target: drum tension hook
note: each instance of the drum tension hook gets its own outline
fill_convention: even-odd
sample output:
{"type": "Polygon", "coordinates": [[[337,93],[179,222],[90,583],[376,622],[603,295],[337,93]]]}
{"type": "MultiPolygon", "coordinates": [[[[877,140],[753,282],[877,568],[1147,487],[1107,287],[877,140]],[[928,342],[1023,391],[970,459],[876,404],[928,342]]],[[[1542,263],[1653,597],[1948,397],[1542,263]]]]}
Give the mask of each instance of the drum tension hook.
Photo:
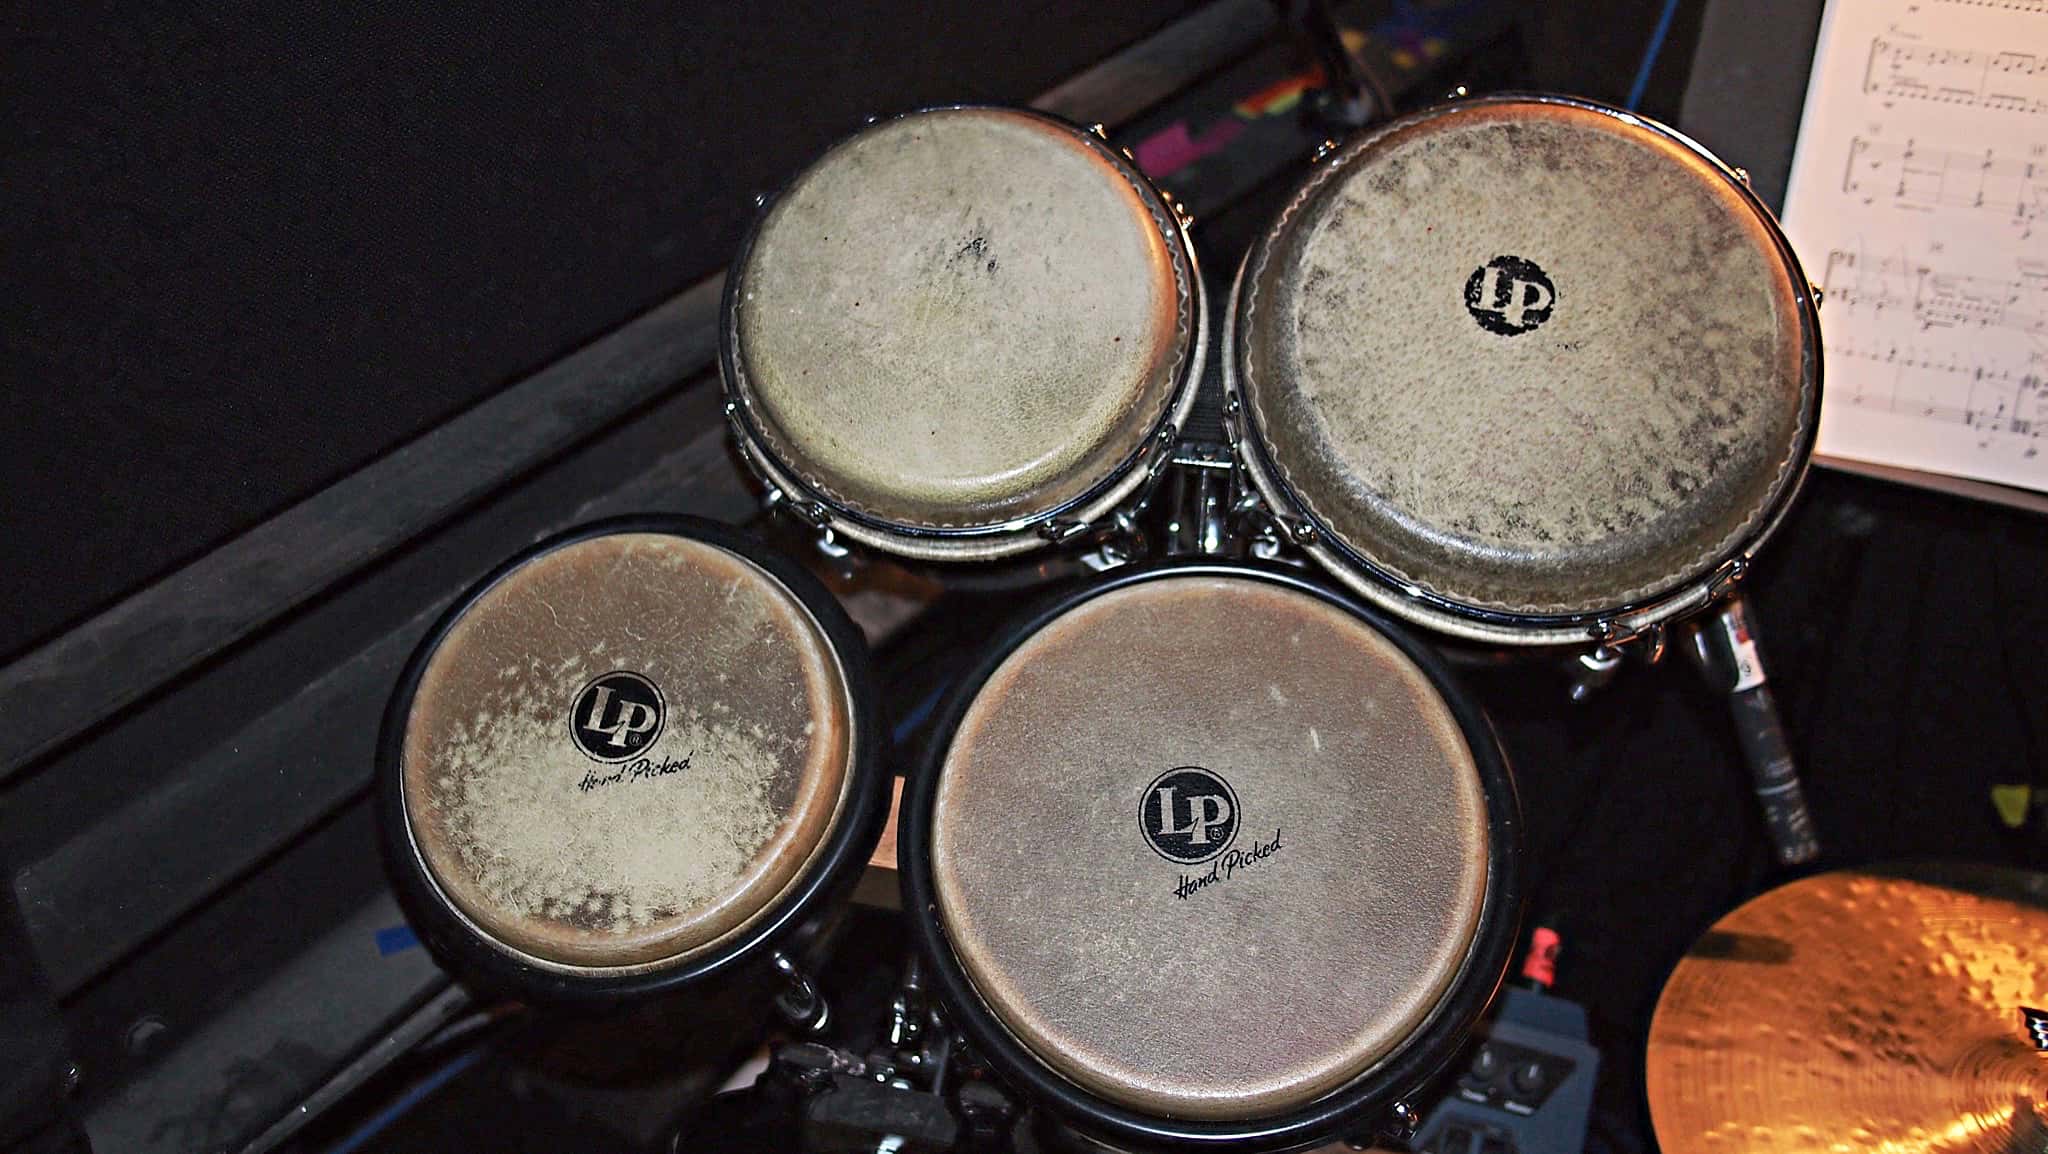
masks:
{"type": "Polygon", "coordinates": [[[806,1033],[815,1034],[823,1032],[830,1021],[829,1005],[808,974],[781,950],[771,952],[769,959],[773,967],[785,980],[785,988],[773,998],[776,1008],[794,1027],[806,1033]]]}
{"type": "Polygon", "coordinates": [[[1578,655],[1574,663],[1573,678],[1568,693],[1570,700],[1576,703],[1583,703],[1591,699],[1595,693],[1613,681],[1624,661],[1624,652],[1615,646],[1603,644],[1595,649],[1578,655]]]}
{"type": "Polygon", "coordinates": [[[1048,541],[1056,544],[1070,541],[1088,531],[1089,525],[1085,522],[1062,519],[1053,519],[1040,524],[1038,531],[1041,536],[1048,541]]]}
{"type": "Polygon", "coordinates": [[[1397,1100],[1389,1109],[1387,1119],[1383,1126],[1383,1136],[1397,1143],[1405,1144],[1412,1140],[1424,1121],[1418,1109],[1407,1100],[1397,1100]]]}
{"type": "Polygon", "coordinates": [[[1718,569],[1709,582],[1708,595],[1710,601],[1718,600],[1727,595],[1746,577],[1749,566],[1747,557],[1739,556],[1730,559],[1718,569]]]}
{"type": "Polygon", "coordinates": [[[837,541],[835,531],[829,526],[822,529],[815,540],[815,546],[823,556],[836,561],[846,559],[852,555],[849,547],[837,541]]]}

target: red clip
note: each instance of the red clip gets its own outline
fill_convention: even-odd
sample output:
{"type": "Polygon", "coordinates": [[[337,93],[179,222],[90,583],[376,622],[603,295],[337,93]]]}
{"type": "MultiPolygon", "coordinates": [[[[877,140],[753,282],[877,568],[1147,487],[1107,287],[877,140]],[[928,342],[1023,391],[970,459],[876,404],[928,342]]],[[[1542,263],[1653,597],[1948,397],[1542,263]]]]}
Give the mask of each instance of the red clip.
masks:
{"type": "Polygon", "coordinates": [[[1531,934],[1530,947],[1522,968],[1522,976],[1547,990],[1554,985],[1557,959],[1561,948],[1561,938],[1557,932],[1547,927],[1538,926],[1531,934]]]}

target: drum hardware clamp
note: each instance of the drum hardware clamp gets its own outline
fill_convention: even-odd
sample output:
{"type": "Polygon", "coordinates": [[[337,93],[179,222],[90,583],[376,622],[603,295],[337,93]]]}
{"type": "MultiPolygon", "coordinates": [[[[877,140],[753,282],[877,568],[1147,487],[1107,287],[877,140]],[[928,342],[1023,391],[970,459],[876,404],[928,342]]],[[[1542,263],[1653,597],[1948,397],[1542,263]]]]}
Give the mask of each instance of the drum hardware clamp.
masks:
{"type": "Polygon", "coordinates": [[[775,481],[757,458],[747,439],[737,400],[727,400],[724,407],[728,423],[737,435],[731,441],[747,470],[763,485],[763,507],[769,511],[783,506],[808,526],[823,531],[817,545],[825,554],[836,559],[847,555],[846,547],[838,543],[832,529],[831,513],[820,501],[799,499],[775,481]]]}
{"type": "Polygon", "coordinates": [[[904,975],[891,1003],[891,1022],[888,1035],[889,1044],[899,1049],[906,1049],[916,1044],[924,1032],[924,1018],[928,1008],[923,993],[922,967],[914,952],[906,965],[904,975]]]}
{"type": "Polygon", "coordinates": [[[1662,622],[1654,622],[1635,629],[1625,629],[1610,618],[1602,618],[1593,625],[1593,638],[1597,643],[1596,653],[1610,651],[1617,655],[1617,659],[1632,650],[1641,655],[1646,664],[1657,664],[1667,651],[1667,632],[1662,622]]]}
{"type": "Polygon", "coordinates": [[[1179,429],[1170,420],[1160,427],[1147,451],[1146,477],[1129,504],[1140,507],[1148,499],[1167,466],[1175,460],[1175,450],[1179,437],[1179,429]]]}
{"type": "Polygon", "coordinates": [[[1583,704],[1614,680],[1625,661],[1624,652],[1605,644],[1592,650],[1580,653],[1575,660],[1575,675],[1568,691],[1569,699],[1576,704],[1583,704]]]}
{"type": "MultiPolygon", "coordinates": [[[[1179,460],[1174,450],[1180,444],[1180,426],[1168,419],[1154,434],[1145,450],[1145,479],[1130,496],[1110,512],[1110,536],[1134,542],[1139,536],[1137,513],[1149,506],[1167,466],[1179,460]]],[[[1130,561],[1130,551],[1104,542],[1105,569],[1130,561]]],[[[1068,541],[1088,526],[1076,521],[1063,521],[1060,536],[1047,535],[1048,541],[1068,541]]],[[[1055,523],[1047,523],[1039,532],[1052,528],[1055,523]]]]}
{"type": "Polygon", "coordinates": [[[1645,627],[1632,639],[1643,656],[1646,663],[1654,665],[1661,661],[1667,650],[1668,642],[1668,632],[1664,623],[1658,622],[1645,627]]]}
{"type": "Polygon", "coordinates": [[[1236,462],[1230,453],[1221,446],[1208,442],[1190,440],[1177,446],[1172,456],[1172,463],[1184,467],[1208,470],[1235,470],[1236,462]]]}
{"type": "Polygon", "coordinates": [[[1284,531],[1290,541],[1299,546],[1305,547],[1317,544],[1320,538],[1320,532],[1315,524],[1305,519],[1275,512],[1269,514],[1284,531]]]}
{"type": "MultiPolygon", "coordinates": [[[[1182,202],[1162,188],[1157,190],[1160,197],[1168,207],[1182,228],[1192,228],[1195,220],[1194,215],[1182,202]]],[[[1136,157],[1132,157],[1134,164],[1136,157]]]]}
{"type": "Polygon", "coordinates": [[[1321,164],[1341,148],[1342,142],[1334,138],[1327,138],[1317,145],[1310,158],[1310,164],[1321,164]]]}
{"type": "Polygon", "coordinates": [[[793,497],[771,482],[764,482],[765,490],[764,505],[771,509],[779,507],[785,508],[811,528],[822,530],[828,538],[831,532],[831,517],[829,511],[819,502],[812,500],[799,500],[793,497]]]}
{"type": "Polygon", "coordinates": [[[1120,508],[1110,515],[1110,524],[1102,529],[1100,541],[1095,548],[1080,555],[1077,559],[1092,572],[1106,572],[1129,563],[1135,559],[1141,549],[1132,547],[1132,543],[1140,540],[1140,534],[1132,508],[1120,508]]]}
{"type": "Polygon", "coordinates": [[[1059,518],[1053,518],[1042,523],[1038,528],[1039,536],[1052,543],[1057,544],[1069,542],[1088,531],[1090,527],[1088,522],[1059,518]]]}
{"type": "Polygon", "coordinates": [[[775,1006],[793,1026],[806,1033],[813,1034],[823,1033],[831,1018],[829,1005],[808,974],[783,951],[777,950],[770,954],[769,960],[774,968],[787,982],[786,988],[774,997],[775,1006]]]}
{"type": "Polygon", "coordinates": [[[1710,578],[1708,588],[1708,601],[1717,601],[1732,592],[1747,574],[1750,563],[1748,556],[1740,555],[1728,559],[1710,578]]]}
{"type": "Polygon", "coordinates": [[[845,560],[851,557],[851,548],[837,541],[835,531],[829,526],[821,529],[815,541],[816,548],[825,556],[834,560],[845,560]]]}
{"type": "Polygon", "coordinates": [[[1388,1112],[1388,1121],[1382,1126],[1383,1136],[1397,1142],[1405,1143],[1412,1139],[1422,1125],[1424,1120],[1419,1110],[1404,1098],[1393,1103],[1388,1112]]]}

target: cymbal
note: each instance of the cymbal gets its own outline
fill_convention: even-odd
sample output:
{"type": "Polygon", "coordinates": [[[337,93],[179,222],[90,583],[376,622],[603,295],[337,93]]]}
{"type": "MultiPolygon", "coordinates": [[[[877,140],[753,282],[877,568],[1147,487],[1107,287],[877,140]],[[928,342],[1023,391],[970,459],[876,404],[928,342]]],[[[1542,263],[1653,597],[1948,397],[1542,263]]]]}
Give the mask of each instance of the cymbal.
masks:
{"type": "Polygon", "coordinates": [[[1838,872],[1809,877],[1761,895],[1723,918],[1681,961],[1660,998],[1647,1047],[1647,1090],[1653,1124],[1664,1154],[1826,1154],[1873,1151],[1889,1154],[2048,1151],[2048,1057],[2031,1039],[2021,1007],[2048,1008],[2048,877],[2009,871],[1933,866],[1919,871],[1838,872]]]}

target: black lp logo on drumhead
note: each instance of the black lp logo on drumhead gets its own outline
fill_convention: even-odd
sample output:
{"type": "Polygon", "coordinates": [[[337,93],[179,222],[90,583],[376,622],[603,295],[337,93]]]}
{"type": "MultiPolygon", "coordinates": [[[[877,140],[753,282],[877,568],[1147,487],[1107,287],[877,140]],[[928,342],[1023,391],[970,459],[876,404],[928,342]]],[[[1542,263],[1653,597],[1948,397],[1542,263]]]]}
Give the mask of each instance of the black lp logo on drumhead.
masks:
{"type": "Polygon", "coordinates": [[[1201,863],[1222,853],[1233,840],[1239,826],[1239,806],[1233,790],[1219,775],[1200,767],[1184,766],[1167,771],[1152,782],[1140,802],[1140,826],[1151,848],[1167,860],[1181,864],[1201,863]]]}
{"type": "Polygon", "coordinates": [[[575,743],[584,754],[600,762],[612,763],[631,759],[649,748],[660,734],[665,724],[665,702],[658,688],[648,678],[630,671],[612,671],[593,680],[579,692],[572,705],[570,730],[575,743]]]}
{"type": "Polygon", "coordinates": [[[1484,330],[1511,337],[1532,330],[1549,320],[1557,297],[1556,288],[1545,272],[1535,262],[1511,255],[1499,255],[1473,272],[1465,285],[1464,298],[1467,310],[1484,330]]]}

